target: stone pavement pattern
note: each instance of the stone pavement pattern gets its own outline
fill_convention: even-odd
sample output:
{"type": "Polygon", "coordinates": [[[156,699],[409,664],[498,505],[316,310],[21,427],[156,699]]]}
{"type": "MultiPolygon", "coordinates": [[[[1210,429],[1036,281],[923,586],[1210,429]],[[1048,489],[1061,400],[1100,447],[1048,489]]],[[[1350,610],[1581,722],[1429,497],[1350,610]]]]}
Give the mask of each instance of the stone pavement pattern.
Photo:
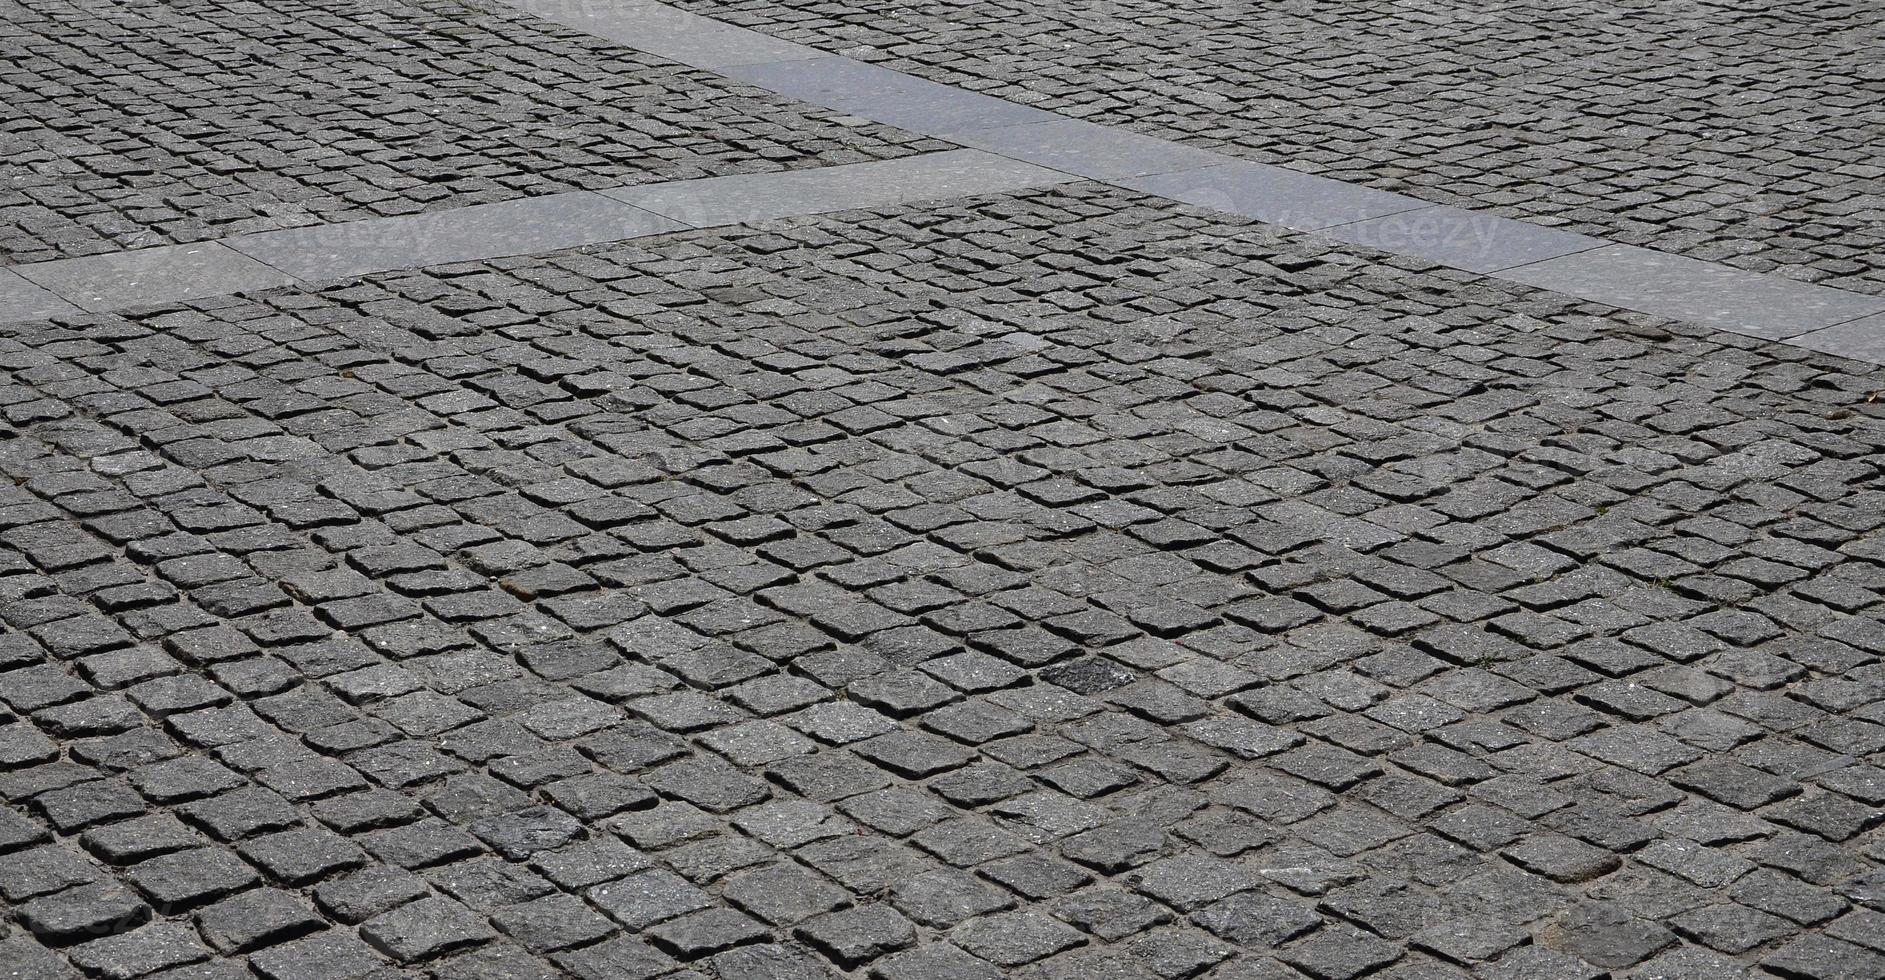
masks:
{"type": "Polygon", "coordinates": [[[1057,112],[1430,200],[1565,226],[1572,231],[1874,294],[1885,294],[1885,78],[1876,53],[1885,42],[1885,23],[1865,0],[1721,2],[1640,0],[1407,3],[1400,0],[1235,4],[1204,0],[1069,0],[1053,3],[884,0],[680,0],[687,9],[816,47],[1057,112]]]}
{"type": "Polygon", "coordinates": [[[1876,976],[1885,971],[1885,880],[1879,877],[1882,489],[1879,374],[1830,358],[1674,324],[1596,315],[1555,295],[1311,247],[1258,226],[1090,185],[802,220],[8,329],[4,506],[0,767],[0,891],[13,922],[0,959],[19,976],[311,977],[1130,978],[1570,977],[1876,976]]]}
{"type": "MultiPolygon", "coordinates": [[[[1100,184],[1080,184],[666,236],[0,328],[0,912],[0,976],[300,980],[371,977],[746,980],[1676,978],[1885,976],[1885,707],[1885,417],[1880,369],[1314,239],[1100,184]]],[[[696,174],[825,164],[931,149],[931,144],[501,14],[390,3],[359,6],[365,25],[300,6],[280,38],[353,30],[332,72],[407,38],[378,17],[422,24],[426,86],[484,78],[461,46],[578,67],[533,98],[587,113],[655,77],[638,107],[686,132],[578,163],[471,154],[508,178],[371,199],[371,211],[696,174]]],[[[327,173],[349,188],[406,140],[376,131],[327,173]]],[[[277,8],[185,7],[264,34],[277,8]]],[[[433,122],[481,129],[471,104],[433,122]]]]}
{"type": "Polygon", "coordinates": [[[662,62],[496,6],[487,12],[446,0],[253,3],[231,0],[111,3],[0,0],[0,263],[15,264],[316,224],[404,214],[573,190],[894,158],[947,145],[802,105],[695,70],[662,62]]]}

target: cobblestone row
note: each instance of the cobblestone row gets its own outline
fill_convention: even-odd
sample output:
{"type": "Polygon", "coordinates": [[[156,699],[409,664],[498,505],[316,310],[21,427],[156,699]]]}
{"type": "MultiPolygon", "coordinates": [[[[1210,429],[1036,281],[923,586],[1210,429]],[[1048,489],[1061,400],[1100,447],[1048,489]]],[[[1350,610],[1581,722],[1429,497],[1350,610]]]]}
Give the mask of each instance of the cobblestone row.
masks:
{"type": "Polygon", "coordinates": [[[1860,0],[1623,2],[1355,3],[1228,4],[1211,1],[1081,0],[1054,4],[819,0],[676,0],[685,9],[940,81],[1077,116],[1445,203],[1487,209],[1603,237],[1874,294],[1885,293],[1885,77],[1872,54],[1885,42],[1875,6],[1860,0]]]}
{"type": "Polygon", "coordinates": [[[0,971],[25,976],[580,978],[1302,978],[1870,976],[1885,975],[1881,675],[1885,428],[1877,370],[1774,345],[1570,305],[1550,294],[1336,252],[1090,184],[1051,191],[811,219],[6,330],[0,341],[0,556],[0,909],[0,971]]]}
{"type": "Polygon", "coordinates": [[[0,262],[18,263],[631,183],[858,162],[942,148],[946,145],[802,105],[701,72],[676,66],[494,6],[488,11],[445,0],[253,3],[246,0],[84,3],[56,0],[0,1],[0,262]]]}

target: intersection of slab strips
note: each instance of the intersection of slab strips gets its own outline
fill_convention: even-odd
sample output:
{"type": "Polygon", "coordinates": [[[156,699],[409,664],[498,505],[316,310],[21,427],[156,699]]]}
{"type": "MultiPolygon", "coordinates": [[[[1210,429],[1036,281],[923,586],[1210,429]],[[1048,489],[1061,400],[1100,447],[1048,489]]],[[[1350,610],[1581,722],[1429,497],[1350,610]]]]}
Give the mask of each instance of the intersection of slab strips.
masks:
{"type": "Polygon", "coordinates": [[[794,99],[960,144],[968,150],[813,171],[760,174],[556,195],[428,214],[280,231],[210,242],[34,264],[0,276],[0,319],[21,319],[195,298],[403,268],[534,253],[700,227],[1027,188],[1086,178],[1353,244],[1628,309],[1885,364],[1885,300],[1630,246],[1289,170],[1076,119],[919,78],[643,0],[504,0],[519,9],[669,60],[714,72],[794,99]]]}
{"type": "Polygon", "coordinates": [[[211,241],[44,262],[0,270],[0,322],[35,319],[234,294],[401,269],[531,254],[741,222],[1027,189],[1075,180],[1067,174],[976,150],[953,151],[806,171],[789,171],[653,184],[596,192],[572,192],[424,214],[288,229],[211,241]]]}
{"type": "Polygon", "coordinates": [[[1885,363],[1885,299],[1749,272],[1469,210],[1451,207],[1235,158],[1162,139],[1098,125],[908,75],[644,0],[505,0],[520,9],[669,60],[708,70],[798,100],[992,152],[1012,159],[1345,242],[1538,287],[1631,311],[1696,322],[1726,330],[1885,363]]]}

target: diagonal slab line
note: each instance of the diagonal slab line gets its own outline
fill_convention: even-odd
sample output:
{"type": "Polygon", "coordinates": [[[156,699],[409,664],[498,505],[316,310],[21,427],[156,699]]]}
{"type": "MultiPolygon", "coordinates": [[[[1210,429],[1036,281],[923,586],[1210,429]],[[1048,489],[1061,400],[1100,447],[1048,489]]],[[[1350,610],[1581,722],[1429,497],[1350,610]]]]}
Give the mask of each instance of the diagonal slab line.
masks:
{"type": "Polygon", "coordinates": [[[1125,179],[1114,182],[1121,186],[1302,231],[1313,231],[1371,218],[1429,207],[1425,201],[1263,164],[1241,161],[1213,167],[1125,179]]]}
{"type": "Polygon", "coordinates": [[[0,279],[0,320],[69,313],[72,305],[94,312],[400,268],[529,253],[709,225],[1050,184],[1067,174],[1096,178],[1130,189],[1615,306],[1774,340],[1801,337],[1885,364],[1885,346],[1876,337],[1885,300],[1597,239],[1200,150],[1174,141],[1111,129],[834,55],[647,0],[499,0],[520,9],[616,42],[805,101],[987,150],[1033,173],[960,157],[876,172],[876,178],[773,174],[566,194],[401,218],[377,219],[20,266],[0,279]]]}
{"type": "Polygon", "coordinates": [[[216,241],[210,241],[51,261],[14,267],[13,271],[88,312],[102,312],[134,306],[232,294],[297,283],[297,279],[216,241]]]}
{"type": "Polygon", "coordinates": [[[1335,226],[1318,232],[1321,237],[1424,259],[1471,272],[1486,274],[1605,246],[1600,239],[1481,212],[1446,206],[1433,206],[1335,226]]]}
{"type": "MultiPolygon", "coordinates": [[[[1596,302],[1781,341],[1885,309],[1885,300],[1593,238],[1474,211],[1447,207],[1350,183],[1227,157],[1172,141],[1120,132],[795,44],[790,57],[726,65],[721,74],[791,97],[1069,173],[1326,237],[1535,286],[1596,302]]],[[[604,36],[658,55],[660,51],[635,41],[638,28],[646,38],[651,25],[691,23],[714,35],[732,26],[662,6],[653,0],[501,0],[569,25],[608,24],[604,36]],[[596,9],[573,16],[564,3],[596,9]]]]}
{"type": "Polygon", "coordinates": [[[229,247],[303,280],[330,279],[398,269],[535,253],[682,230],[687,226],[587,190],[415,215],[308,227],[227,238],[229,247]]]}
{"type": "Polygon", "coordinates": [[[740,175],[616,189],[602,192],[613,199],[700,227],[990,193],[1068,182],[1074,178],[1053,170],[975,150],[960,150],[887,161],[776,174],[740,175]]]}
{"type": "Polygon", "coordinates": [[[0,271],[0,323],[227,295],[395,270],[547,252],[741,222],[1040,187],[1078,179],[1064,173],[976,150],[956,150],[861,164],[643,185],[601,192],[579,191],[426,213],[235,236],[226,239],[34,263],[0,271]]]}
{"type": "Polygon", "coordinates": [[[1885,364],[1885,313],[1848,321],[1792,337],[1786,342],[1808,349],[1878,364],[1885,364]]]}
{"type": "Polygon", "coordinates": [[[1626,245],[1607,244],[1597,248],[1497,272],[1497,277],[1627,309],[1711,326],[1753,336],[1778,340],[1885,311],[1885,299],[1740,270],[1722,265],[1626,245]]]}
{"type": "Polygon", "coordinates": [[[81,309],[43,287],[9,270],[0,269],[0,321],[37,319],[82,313],[81,309]]]}

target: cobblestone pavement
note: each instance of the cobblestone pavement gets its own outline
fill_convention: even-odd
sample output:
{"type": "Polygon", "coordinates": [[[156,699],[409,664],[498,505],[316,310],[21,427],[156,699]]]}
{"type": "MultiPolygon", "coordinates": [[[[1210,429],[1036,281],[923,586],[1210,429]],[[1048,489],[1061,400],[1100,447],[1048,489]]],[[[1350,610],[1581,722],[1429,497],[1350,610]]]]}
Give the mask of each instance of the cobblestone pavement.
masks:
{"type": "Polygon", "coordinates": [[[294,0],[265,4],[233,0],[94,2],[0,0],[0,263],[21,263],[291,227],[486,203],[567,190],[892,158],[947,145],[802,105],[699,71],[670,64],[493,5],[489,12],[445,0],[294,0]]]}
{"type": "MultiPolygon", "coordinates": [[[[660,235],[560,252],[402,271],[0,326],[0,924],[0,977],[28,980],[1353,980],[1874,980],[1885,963],[1885,369],[1599,304],[1085,182],[660,235]]],[[[1877,109],[1860,5],[1527,7],[1285,6],[693,4],[694,10],[961,85],[1268,160],[1879,294],[1877,109]]],[[[440,1],[0,3],[0,263],[598,188],[909,156],[952,145],[770,94],[502,9],[440,1]]]]}
{"type": "Polygon", "coordinates": [[[1885,427],[1876,368],[1731,335],[1600,311],[1547,292],[1369,257],[1092,183],[1026,193],[789,221],[5,329],[0,518],[0,798],[0,975],[296,980],[367,977],[787,980],[1542,978],[1885,976],[1885,876],[1880,876],[1885,427]]]}
{"type": "Polygon", "coordinates": [[[1722,2],[1642,0],[1587,2],[1405,3],[1397,0],[1240,4],[1200,0],[1070,0],[1052,3],[877,0],[685,0],[689,9],[821,48],[1068,114],[1433,200],[1557,223],[1593,235],[1876,294],[1885,287],[1885,76],[1874,53],[1885,43],[1885,23],[1865,0],[1722,2]]]}

